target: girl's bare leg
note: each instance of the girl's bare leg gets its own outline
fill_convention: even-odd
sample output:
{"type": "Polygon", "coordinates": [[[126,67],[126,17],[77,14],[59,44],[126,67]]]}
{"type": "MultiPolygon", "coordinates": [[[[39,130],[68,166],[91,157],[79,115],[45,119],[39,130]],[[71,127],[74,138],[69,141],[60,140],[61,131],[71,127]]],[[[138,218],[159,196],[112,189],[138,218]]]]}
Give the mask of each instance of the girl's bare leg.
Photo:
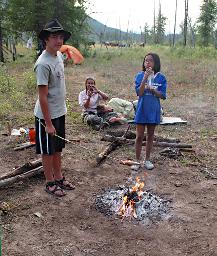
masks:
{"type": "Polygon", "coordinates": [[[138,160],[139,161],[141,156],[142,146],[142,144],[144,136],[145,126],[143,125],[137,124],[136,127],[136,137],[135,146],[136,156],[136,160],[138,160]]]}
{"type": "Polygon", "coordinates": [[[150,160],[150,156],[153,145],[154,135],[154,133],[156,125],[147,125],[147,129],[146,144],[146,156],[145,160],[150,160]]]}

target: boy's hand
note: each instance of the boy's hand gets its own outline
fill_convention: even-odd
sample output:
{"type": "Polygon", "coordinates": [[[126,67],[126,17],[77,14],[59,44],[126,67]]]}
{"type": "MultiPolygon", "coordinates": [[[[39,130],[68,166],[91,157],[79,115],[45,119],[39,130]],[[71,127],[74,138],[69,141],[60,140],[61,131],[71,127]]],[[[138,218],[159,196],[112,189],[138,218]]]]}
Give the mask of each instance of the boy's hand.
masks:
{"type": "Polygon", "coordinates": [[[56,134],[56,130],[54,126],[52,125],[46,125],[45,129],[46,133],[47,133],[52,136],[54,136],[56,134]]]}

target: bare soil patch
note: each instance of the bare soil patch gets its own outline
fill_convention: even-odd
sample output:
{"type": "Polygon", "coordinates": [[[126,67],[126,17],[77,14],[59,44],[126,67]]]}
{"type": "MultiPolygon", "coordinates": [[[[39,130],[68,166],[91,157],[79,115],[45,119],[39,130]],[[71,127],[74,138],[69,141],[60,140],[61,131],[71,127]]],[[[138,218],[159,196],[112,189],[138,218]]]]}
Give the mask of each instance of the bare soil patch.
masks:
{"type": "MultiPolygon", "coordinates": [[[[110,66],[108,70],[102,68],[93,69],[87,64],[80,66],[67,66],[66,71],[68,97],[73,113],[69,113],[67,117],[67,138],[80,138],[80,142],[67,144],[63,154],[63,167],[66,177],[75,182],[76,190],[67,192],[66,198],[56,198],[44,192],[44,180],[43,176],[34,177],[0,190],[0,200],[8,203],[10,207],[7,213],[1,216],[2,242],[2,255],[15,256],[48,256],[114,256],[118,255],[139,256],[176,256],[181,255],[206,256],[217,255],[217,180],[210,176],[208,172],[217,177],[216,151],[217,113],[216,92],[197,84],[181,84],[170,82],[175,80],[176,74],[168,72],[168,98],[163,104],[166,115],[180,117],[188,121],[187,125],[179,125],[159,126],[156,133],[161,136],[178,138],[183,142],[193,144],[194,153],[185,152],[175,160],[159,155],[160,148],[155,147],[152,155],[155,166],[154,170],[148,172],[144,170],[134,174],[129,167],[120,164],[120,160],[133,159],[134,155],[134,147],[128,145],[117,148],[99,167],[94,165],[96,155],[109,143],[100,141],[101,136],[107,131],[96,132],[91,130],[82,123],[79,116],[80,109],[77,102],[78,92],[84,88],[84,80],[87,75],[93,74],[101,87],[106,83],[106,88],[110,90],[111,97],[117,96],[131,100],[135,99],[134,89],[132,85],[134,75],[140,68],[140,62],[137,67],[131,63],[117,63],[110,66]],[[169,218],[147,225],[135,220],[126,219],[122,220],[116,215],[107,216],[97,211],[95,203],[96,197],[105,189],[120,185],[130,185],[137,175],[145,182],[145,190],[151,191],[161,197],[171,201],[169,218]],[[35,213],[40,213],[41,217],[36,216],[35,213]]],[[[0,175],[10,172],[14,168],[22,165],[26,162],[37,158],[33,147],[22,151],[14,151],[12,145],[8,141],[8,137],[0,136],[0,175]]],[[[117,128],[126,130],[124,125],[117,128]]],[[[164,68],[169,71],[169,65],[164,68]]]]}

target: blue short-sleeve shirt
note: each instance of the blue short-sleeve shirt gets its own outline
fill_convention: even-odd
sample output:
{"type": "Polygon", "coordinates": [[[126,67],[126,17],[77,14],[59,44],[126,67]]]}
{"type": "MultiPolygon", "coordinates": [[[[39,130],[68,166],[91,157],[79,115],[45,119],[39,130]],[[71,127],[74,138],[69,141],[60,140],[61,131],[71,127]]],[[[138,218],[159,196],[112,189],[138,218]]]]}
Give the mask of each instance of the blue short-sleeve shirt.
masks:
{"type": "MultiPolygon", "coordinates": [[[[160,122],[160,113],[161,111],[160,98],[153,95],[150,91],[146,90],[145,90],[142,96],[139,96],[136,112],[135,117],[135,123],[140,124],[159,124],[160,122]]],[[[167,83],[166,78],[162,73],[158,72],[154,76],[152,85],[157,87],[157,90],[162,93],[163,99],[167,99],[166,98],[167,83]]],[[[144,76],[144,72],[143,71],[136,74],[135,79],[135,89],[138,96],[139,89],[144,76]]]]}

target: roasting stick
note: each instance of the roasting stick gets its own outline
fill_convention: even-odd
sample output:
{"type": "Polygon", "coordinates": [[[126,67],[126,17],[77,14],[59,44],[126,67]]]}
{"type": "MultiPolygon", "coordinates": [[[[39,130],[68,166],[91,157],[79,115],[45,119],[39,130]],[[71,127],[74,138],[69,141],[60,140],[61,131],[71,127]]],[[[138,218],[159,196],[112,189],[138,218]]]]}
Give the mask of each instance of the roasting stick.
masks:
{"type": "MultiPolygon", "coordinates": [[[[87,150],[90,155],[89,149],[88,151],[88,148],[85,147],[77,144],[73,141],[71,140],[66,139],[56,134],[54,134],[54,136],[59,138],[59,139],[63,140],[68,143],[71,143],[83,149],[87,150]]],[[[38,118],[39,123],[45,128],[45,126],[38,118]]]]}
{"type": "MultiPolygon", "coordinates": [[[[87,153],[92,157],[93,157],[93,153],[92,152],[91,153],[89,149],[74,142],[74,141],[66,139],[56,134],[54,134],[54,136],[59,138],[59,139],[63,140],[68,143],[70,143],[76,145],[76,146],[86,150],[87,153]]],[[[106,157],[110,159],[110,160],[121,161],[116,158],[112,157],[108,155],[106,157]]],[[[44,127],[46,126],[38,119],[39,123],[44,127]]],[[[129,126],[126,132],[125,132],[124,136],[126,136],[127,131],[128,133],[129,128],[129,126]]]]}

